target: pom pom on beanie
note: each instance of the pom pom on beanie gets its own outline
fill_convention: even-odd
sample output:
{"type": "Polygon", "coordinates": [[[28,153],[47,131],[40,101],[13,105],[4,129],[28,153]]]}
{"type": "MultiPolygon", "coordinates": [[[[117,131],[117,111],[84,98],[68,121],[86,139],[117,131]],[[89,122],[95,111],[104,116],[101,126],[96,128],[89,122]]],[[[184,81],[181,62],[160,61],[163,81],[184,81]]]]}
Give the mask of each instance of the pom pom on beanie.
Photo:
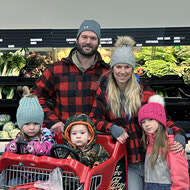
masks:
{"type": "Polygon", "coordinates": [[[119,36],[117,40],[116,39],[115,48],[116,48],[112,55],[110,65],[111,65],[111,69],[114,65],[119,64],[127,64],[131,65],[134,70],[136,64],[135,61],[135,57],[132,49],[135,43],[135,42],[131,37],[127,36],[119,36]]]}

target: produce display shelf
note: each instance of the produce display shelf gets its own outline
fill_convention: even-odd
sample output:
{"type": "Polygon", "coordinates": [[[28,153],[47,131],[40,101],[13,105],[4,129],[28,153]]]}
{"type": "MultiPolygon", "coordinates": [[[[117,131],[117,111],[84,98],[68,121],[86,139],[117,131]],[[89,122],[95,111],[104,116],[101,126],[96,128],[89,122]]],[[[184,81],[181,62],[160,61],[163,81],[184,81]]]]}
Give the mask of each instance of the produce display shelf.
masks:
{"type": "Polygon", "coordinates": [[[175,121],[175,124],[178,125],[183,128],[185,132],[189,134],[188,137],[189,135],[189,139],[190,137],[190,121],[175,121]]]}
{"type": "Polygon", "coordinates": [[[28,78],[13,76],[0,76],[0,85],[13,86],[17,86],[21,85],[22,86],[24,85],[29,86],[33,85],[36,80],[36,78],[28,78]]]}
{"type": "Polygon", "coordinates": [[[185,83],[183,81],[183,80],[150,80],[148,81],[149,85],[177,85],[185,83]]]}
{"type": "Polygon", "coordinates": [[[19,103],[19,100],[17,99],[0,99],[0,106],[1,108],[10,107],[8,108],[14,107],[18,107],[19,103]]]}
{"type": "Polygon", "coordinates": [[[166,75],[161,77],[157,77],[155,76],[149,77],[145,75],[143,76],[140,77],[140,78],[148,80],[148,83],[151,85],[168,85],[173,84],[175,85],[180,84],[184,84],[183,78],[178,76],[179,75],[166,75]]]}
{"type": "Polygon", "coordinates": [[[190,98],[175,97],[166,97],[168,98],[164,98],[166,102],[166,106],[190,106],[190,98]]]}

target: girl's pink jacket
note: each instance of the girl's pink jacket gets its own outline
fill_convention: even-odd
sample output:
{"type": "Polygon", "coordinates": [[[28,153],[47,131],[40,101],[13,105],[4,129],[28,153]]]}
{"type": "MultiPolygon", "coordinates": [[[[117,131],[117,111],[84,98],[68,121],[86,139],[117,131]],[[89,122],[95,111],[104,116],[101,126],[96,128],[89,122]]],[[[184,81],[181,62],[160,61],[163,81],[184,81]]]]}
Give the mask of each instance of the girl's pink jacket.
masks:
{"type": "MultiPolygon", "coordinates": [[[[154,138],[155,134],[147,134],[148,136],[148,142],[145,163],[145,188],[146,190],[151,189],[160,189],[165,190],[163,189],[180,190],[189,190],[189,180],[188,163],[185,154],[181,155],[181,152],[175,153],[169,149],[168,150],[167,158],[165,159],[164,160],[160,153],[157,160],[157,161],[155,165],[155,169],[152,169],[150,163],[153,146],[154,138]]],[[[174,141],[174,136],[172,135],[167,135],[169,140],[169,146],[173,145],[174,141]]]]}

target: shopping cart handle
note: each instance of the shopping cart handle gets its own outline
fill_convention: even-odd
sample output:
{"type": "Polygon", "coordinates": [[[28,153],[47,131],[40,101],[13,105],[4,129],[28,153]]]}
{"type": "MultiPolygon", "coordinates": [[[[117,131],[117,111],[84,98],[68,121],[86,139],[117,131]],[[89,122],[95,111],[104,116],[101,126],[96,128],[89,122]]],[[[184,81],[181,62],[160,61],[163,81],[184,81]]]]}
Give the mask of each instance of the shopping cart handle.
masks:
{"type": "Polygon", "coordinates": [[[80,161],[79,155],[78,154],[73,148],[68,146],[64,144],[56,144],[52,146],[51,151],[51,156],[55,158],[61,159],[65,159],[72,153],[73,153],[76,159],[76,160],[80,161]]]}
{"type": "Polygon", "coordinates": [[[23,154],[21,155],[28,154],[27,150],[26,152],[23,151],[23,147],[25,147],[29,144],[27,143],[29,142],[25,141],[21,140],[23,141],[18,141],[16,142],[18,150],[17,149],[17,154],[23,154]]]}

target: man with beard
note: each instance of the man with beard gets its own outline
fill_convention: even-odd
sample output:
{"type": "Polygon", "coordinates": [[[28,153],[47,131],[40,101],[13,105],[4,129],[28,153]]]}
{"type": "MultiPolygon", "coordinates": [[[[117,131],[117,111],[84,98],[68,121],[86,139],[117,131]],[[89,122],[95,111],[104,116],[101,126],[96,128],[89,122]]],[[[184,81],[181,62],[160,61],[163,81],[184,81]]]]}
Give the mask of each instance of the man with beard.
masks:
{"type": "Polygon", "coordinates": [[[45,114],[44,123],[46,127],[51,129],[56,132],[63,132],[64,124],[68,117],[72,115],[83,113],[89,115],[94,99],[96,91],[99,86],[99,80],[102,75],[109,70],[109,65],[104,62],[100,54],[97,50],[100,43],[100,38],[101,34],[100,27],[99,23],[93,20],[85,20],[81,25],[78,31],[77,36],[76,43],[76,47],[72,49],[68,57],[66,58],[62,58],[62,60],[54,63],[48,67],[41,77],[37,80],[33,87],[32,92],[38,96],[39,101],[43,108],[45,114]],[[52,109],[47,105],[48,99],[52,99],[52,109]]]}

